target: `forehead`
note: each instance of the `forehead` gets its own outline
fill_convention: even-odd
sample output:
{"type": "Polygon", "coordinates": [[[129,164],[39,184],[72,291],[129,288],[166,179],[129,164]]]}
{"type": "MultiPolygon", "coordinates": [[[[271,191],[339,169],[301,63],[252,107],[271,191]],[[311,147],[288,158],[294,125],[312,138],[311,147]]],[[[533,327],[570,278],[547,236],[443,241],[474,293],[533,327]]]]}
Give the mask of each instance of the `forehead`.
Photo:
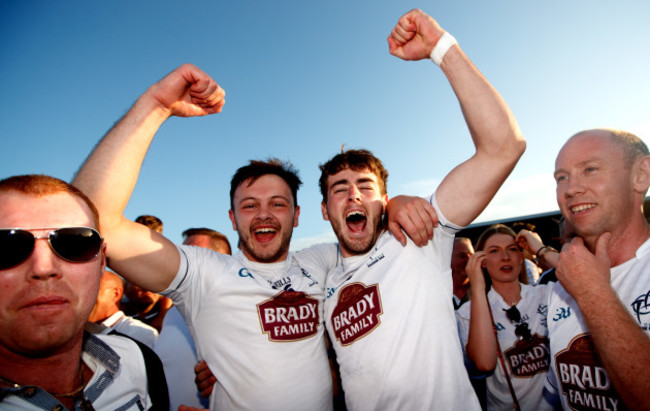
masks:
{"type": "Polygon", "coordinates": [[[622,150],[619,145],[614,142],[607,132],[596,130],[579,134],[572,137],[567,141],[558,154],[555,165],[556,170],[561,169],[569,169],[591,160],[603,160],[610,163],[618,161],[622,163],[623,159],[622,150]]]}
{"type": "Polygon", "coordinates": [[[236,203],[245,199],[253,198],[254,199],[261,199],[277,197],[283,197],[288,199],[291,201],[293,200],[291,189],[285,180],[278,176],[273,174],[266,174],[258,178],[251,184],[252,178],[244,180],[236,189],[234,193],[234,199],[236,203]]]}
{"type": "Polygon", "coordinates": [[[207,247],[210,243],[211,238],[207,235],[201,234],[197,234],[189,236],[188,236],[184,242],[182,243],[185,245],[191,245],[203,247],[207,247]]]}
{"type": "Polygon", "coordinates": [[[327,182],[329,187],[334,184],[338,184],[342,183],[347,182],[370,181],[377,183],[378,179],[376,175],[368,169],[366,168],[360,170],[356,170],[349,168],[347,168],[340,171],[335,174],[328,176],[327,182]]]}
{"type": "Polygon", "coordinates": [[[0,191],[0,228],[50,228],[70,226],[84,226],[96,228],[92,215],[86,203],[81,199],[69,193],[63,192],[38,197],[11,190],[12,191],[0,191]]]}
{"type": "Polygon", "coordinates": [[[467,241],[456,241],[454,242],[453,251],[454,253],[458,253],[460,252],[467,253],[471,252],[471,247],[468,243],[467,241]]]}
{"type": "Polygon", "coordinates": [[[515,243],[515,239],[511,236],[507,234],[500,233],[496,233],[488,238],[485,243],[485,248],[493,246],[499,246],[510,245],[515,243]]]}

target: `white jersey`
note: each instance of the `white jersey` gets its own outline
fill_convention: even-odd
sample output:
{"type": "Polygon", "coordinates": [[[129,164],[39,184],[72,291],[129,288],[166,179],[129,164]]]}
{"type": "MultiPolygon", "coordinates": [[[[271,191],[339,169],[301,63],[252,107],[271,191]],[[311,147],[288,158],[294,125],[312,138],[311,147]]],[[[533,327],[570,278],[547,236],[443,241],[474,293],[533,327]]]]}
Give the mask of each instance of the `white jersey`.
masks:
{"type": "MultiPolygon", "coordinates": [[[[599,357],[576,301],[557,282],[553,286],[549,301],[548,321],[551,352],[551,370],[546,388],[559,393],[564,409],[587,410],[595,409],[604,410],[620,410],[626,408],[611,383],[599,357]]],[[[643,330],[650,336],[650,268],[650,240],[647,240],[636,252],[635,257],[618,266],[611,268],[611,285],[630,314],[643,330]]]]}
{"type": "Polygon", "coordinates": [[[447,409],[472,410],[480,407],[463,365],[463,355],[458,337],[452,298],[452,281],[450,265],[454,234],[459,229],[445,221],[437,208],[440,224],[435,230],[434,239],[426,247],[419,248],[409,241],[405,248],[388,232],[382,233],[373,249],[364,255],[347,258],[328,276],[325,308],[327,329],[337,354],[348,409],[352,411],[367,410],[440,410],[447,409]]]}
{"type": "Polygon", "coordinates": [[[109,327],[117,331],[141,342],[153,349],[159,334],[155,328],[139,320],[125,315],[123,311],[118,311],[100,323],[107,327],[109,327]]]}
{"type": "MultiPolygon", "coordinates": [[[[493,288],[489,291],[488,298],[497,331],[498,340],[512,385],[522,410],[553,410],[552,406],[543,399],[543,391],[549,367],[549,347],[547,321],[547,299],[551,287],[547,285],[532,286],[521,283],[521,299],[516,306],[522,319],[516,323],[509,320],[505,310],[511,308],[493,288]],[[515,328],[522,323],[526,323],[531,333],[531,340],[519,338],[515,333],[515,328]]],[[[497,360],[495,371],[486,378],[487,388],[487,402],[488,410],[514,410],[513,402],[501,361],[497,360]]],[[[471,300],[457,311],[458,326],[463,348],[467,346],[470,323],[471,300]]]]}
{"type": "Polygon", "coordinates": [[[250,262],[241,252],[234,256],[224,255],[204,248],[180,246],[181,262],[178,274],[165,293],[173,299],[193,335],[198,353],[206,362],[218,381],[211,396],[210,409],[218,410],[332,410],[332,379],[325,346],[322,313],[324,294],[324,281],[329,262],[335,262],[337,258],[335,245],[316,246],[298,253],[290,253],[285,261],[269,264],[250,262]]]}

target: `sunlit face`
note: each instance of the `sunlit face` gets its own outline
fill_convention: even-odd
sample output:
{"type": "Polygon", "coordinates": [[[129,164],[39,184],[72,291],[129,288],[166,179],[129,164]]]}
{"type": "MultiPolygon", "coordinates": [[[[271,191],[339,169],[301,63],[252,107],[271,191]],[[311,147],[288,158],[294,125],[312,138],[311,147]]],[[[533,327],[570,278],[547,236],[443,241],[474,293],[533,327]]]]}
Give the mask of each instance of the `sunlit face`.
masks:
{"type": "Polygon", "coordinates": [[[234,210],[228,211],[234,229],[238,232],[241,250],[248,259],[252,261],[268,263],[286,260],[293,230],[298,225],[299,207],[295,207],[290,187],[281,177],[271,174],[260,176],[253,184],[249,185],[250,179],[244,181],[236,188],[233,198],[234,210]]]}
{"type": "Polygon", "coordinates": [[[630,169],[626,169],[623,158],[622,150],[608,139],[608,132],[596,130],[574,136],[565,145],[558,154],[554,176],[556,181],[556,196],[559,207],[564,217],[574,228],[577,234],[586,239],[594,238],[606,231],[612,231],[622,225],[622,219],[634,214],[634,191],[632,185],[632,174],[630,169]]]}
{"type": "Polygon", "coordinates": [[[485,266],[494,284],[498,282],[502,283],[517,282],[522,269],[523,257],[521,252],[512,236],[500,233],[496,233],[487,239],[484,246],[484,250],[486,254],[485,266]]]}
{"type": "MultiPolygon", "coordinates": [[[[38,239],[30,257],[19,265],[0,271],[0,356],[10,352],[21,355],[48,355],[65,351],[75,344],[80,344],[83,328],[96,300],[100,279],[105,267],[105,246],[97,258],[85,263],[72,263],[62,259],[53,253],[46,239],[38,239]]],[[[84,226],[96,228],[87,205],[80,199],[68,193],[59,193],[37,198],[12,191],[0,192],[0,228],[23,228],[39,236],[47,234],[50,230],[32,230],[32,228],[84,226]]]]}
{"type": "Polygon", "coordinates": [[[225,244],[220,240],[217,245],[213,244],[212,238],[208,235],[204,234],[195,234],[193,235],[187,236],[183,243],[185,245],[195,246],[204,248],[211,249],[220,253],[224,254],[228,254],[227,248],[225,244]]]}
{"type": "Polygon", "coordinates": [[[370,250],[374,245],[382,230],[382,216],[388,199],[387,195],[381,194],[376,174],[366,171],[357,171],[350,169],[344,169],[336,174],[329,176],[327,180],[327,203],[322,205],[323,218],[331,223],[340,244],[341,250],[344,257],[363,254],[370,250]]]}
{"type": "Polygon", "coordinates": [[[451,262],[452,277],[455,284],[463,284],[467,278],[467,274],[465,268],[470,257],[474,252],[472,245],[467,241],[454,241],[451,262]]]}

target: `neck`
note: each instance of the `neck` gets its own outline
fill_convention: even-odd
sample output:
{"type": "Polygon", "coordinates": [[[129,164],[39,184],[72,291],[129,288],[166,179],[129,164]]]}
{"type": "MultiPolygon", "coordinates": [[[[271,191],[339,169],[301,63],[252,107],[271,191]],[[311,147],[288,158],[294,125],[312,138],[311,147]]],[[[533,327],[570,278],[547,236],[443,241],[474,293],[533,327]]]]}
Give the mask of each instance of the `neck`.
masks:
{"type": "Polygon", "coordinates": [[[82,340],[81,332],[78,339],[66,346],[59,349],[55,353],[39,354],[23,354],[8,349],[4,346],[0,347],[0,383],[4,386],[12,386],[6,380],[19,385],[33,385],[38,386],[50,393],[67,393],[75,390],[80,385],[79,365],[81,360],[82,340]]]}
{"type": "Polygon", "coordinates": [[[518,281],[505,283],[497,282],[493,281],[492,286],[496,292],[500,295],[509,306],[516,305],[521,298],[521,285],[518,281]]]}
{"type": "MultiPolygon", "coordinates": [[[[641,219],[637,217],[634,221],[629,221],[622,225],[623,228],[611,232],[612,236],[609,242],[607,251],[610,261],[610,266],[615,267],[631,259],[635,256],[637,250],[650,236],[650,227],[644,217],[641,219]]],[[[596,248],[597,238],[600,237],[595,237],[585,238],[585,242],[590,251],[595,252],[596,248]]]]}

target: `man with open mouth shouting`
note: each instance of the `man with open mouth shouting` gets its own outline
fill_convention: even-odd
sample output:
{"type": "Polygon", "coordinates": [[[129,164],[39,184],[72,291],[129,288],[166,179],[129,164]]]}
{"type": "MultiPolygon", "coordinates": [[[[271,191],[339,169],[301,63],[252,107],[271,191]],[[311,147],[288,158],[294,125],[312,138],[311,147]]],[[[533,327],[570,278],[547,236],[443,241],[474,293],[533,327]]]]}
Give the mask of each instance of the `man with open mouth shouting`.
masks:
{"type": "Polygon", "coordinates": [[[325,220],[329,220],[339,241],[342,262],[326,279],[325,322],[337,354],[348,410],[384,410],[481,409],[463,365],[463,354],[458,337],[452,297],[450,266],[454,235],[461,227],[470,223],[485,208],[511,171],[524,151],[525,143],[513,116],[505,103],[459,48],[454,39],[431,18],[419,10],[414,10],[402,16],[388,39],[390,53],[405,60],[419,60],[431,57],[442,68],[458,98],[476,148],[476,153],[448,174],[429,200],[436,210],[440,223],[430,244],[419,249],[410,241],[404,246],[381,225],[381,217],[388,203],[386,184],[388,174],[380,160],[367,150],[349,150],[338,154],[321,166],[322,213],[325,220]]]}
{"type": "Polygon", "coordinates": [[[187,64],[175,70],[145,92],[125,116],[99,143],[74,179],[74,184],[96,201],[107,244],[107,255],[110,266],[134,284],[171,297],[186,321],[196,343],[197,351],[217,378],[210,402],[210,409],[267,410],[332,410],[332,377],[325,347],[322,314],[324,298],[324,277],[337,261],[336,247],[332,244],[311,247],[298,253],[289,252],[289,244],[293,230],[298,224],[297,192],[301,182],[296,172],[290,165],[277,160],[253,161],[237,170],[231,181],[229,214],[233,227],[239,234],[241,252],[232,257],[199,247],[176,246],[163,236],[124,217],[123,212],[134,187],[147,150],[161,124],[170,116],[189,117],[221,112],[225,94],[215,81],[197,67],[187,64]],[[283,395],[290,386],[292,395],[283,395]]]}

